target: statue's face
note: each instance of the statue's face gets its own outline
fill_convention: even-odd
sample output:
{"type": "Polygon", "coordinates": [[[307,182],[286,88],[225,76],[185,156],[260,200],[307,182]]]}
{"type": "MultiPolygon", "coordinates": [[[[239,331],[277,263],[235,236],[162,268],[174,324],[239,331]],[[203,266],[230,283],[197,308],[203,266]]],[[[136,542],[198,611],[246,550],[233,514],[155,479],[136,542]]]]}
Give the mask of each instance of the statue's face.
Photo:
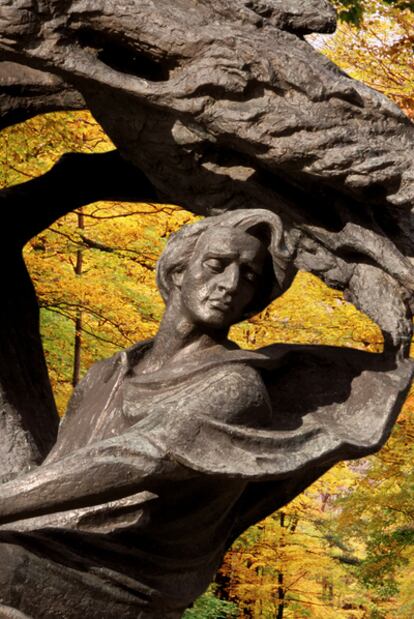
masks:
{"type": "Polygon", "coordinates": [[[247,306],[251,303],[257,289],[266,256],[266,248],[258,239],[246,233],[233,228],[223,227],[206,231],[199,240],[189,263],[179,279],[182,307],[188,318],[195,324],[202,324],[214,328],[227,328],[241,319],[247,306]]]}

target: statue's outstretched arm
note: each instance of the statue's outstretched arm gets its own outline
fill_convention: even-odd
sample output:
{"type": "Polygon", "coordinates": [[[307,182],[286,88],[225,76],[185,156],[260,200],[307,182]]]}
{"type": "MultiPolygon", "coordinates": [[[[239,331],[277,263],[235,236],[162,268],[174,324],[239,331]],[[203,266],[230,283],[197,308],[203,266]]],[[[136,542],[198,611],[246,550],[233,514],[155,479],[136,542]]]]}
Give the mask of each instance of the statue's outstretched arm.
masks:
{"type": "Polygon", "coordinates": [[[190,460],[188,464],[181,458],[188,446],[203,429],[200,424],[209,432],[207,417],[218,426],[221,437],[227,443],[234,424],[247,423],[252,433],[259,417],[268,413],[265,388],[257,371],[241,363],[231,363],[221,369],[215,368],[205,373],[199,382],[194,380],[191,400],[186,397],[188,386],[180,393],[164,399],[162,405],[155,405],[149,409],[147,417],[124,433],[112,438],[96,442],[54,462],[47,462],[33,472],[0,486],[0,524],[66,510],[93,506],[116,500],[144,490],[150,491],[156,489],[159,484],[200,475],[201,472],[217,475],[213,465],[217,450],[223,445],[219,438],[206,443],[202,462],[190,460]]]}
{"type": "Polygon", "coordinates": [[[147,489],[158,480],[180,475],[177,464],[168,459],[165,449],[161,443],[131,430],[123,435],[103,441],[79,450],[58,462],[44,465],[24,476],[0,486],[0,524],[44,514],[94,505],[117,499],[147,489]]]}

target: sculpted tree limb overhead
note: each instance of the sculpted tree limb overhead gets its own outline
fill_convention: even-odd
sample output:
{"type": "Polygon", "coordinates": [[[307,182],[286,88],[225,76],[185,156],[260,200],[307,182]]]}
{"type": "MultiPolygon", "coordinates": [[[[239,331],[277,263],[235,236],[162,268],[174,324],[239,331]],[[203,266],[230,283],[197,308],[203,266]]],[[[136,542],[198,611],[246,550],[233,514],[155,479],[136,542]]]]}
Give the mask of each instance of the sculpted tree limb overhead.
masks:
{"type": "MultiPolygon", "coordinates": [[[[107,0],[32,3],[28,1],[13,3],[2,0],[0,16],[2,28],[1,48],[4,55],[65,77],[85,95],[89,105],[125,154],[141,165],[136,146],[138,142],[148,167],[158,157],[148,135],[170,137],[162,152],[176,154],[176,169],[157,173],[159,188],[170,194],[169,181],[173,174],[183,170],[184,160],[203,179],[207,171],[239,180],[248,178],[253,172],[243,156],[304,189],[322,181],[348,194],[375,202],[386,199],[395,204],[409,204],[413,197],[412,176],[413,163],[404,151],[414,136],[411,125],[388,100],[347,77],[298,35],[314,31],[332,31],[335,23],[333,8],[323,0],[281,2],[277,1],[189,1],[155,3],[151,1],[115,2],[107,0]],[[234,161],[216,163],[213,158],[226,148],[233,150],[234,161]],[[118,99],[116,107],[109,105],[109,95],[118,99]],[[244,171],[231,169],[244,163],[244,171]],[[403,181],[398,188],[397,177],[403,181]]],[[[229,207],[228,196],[213,199],[208,208],[229,207]]],[[[177,199],[188,200],[189,189],[181,186],[177,199]]],[[[207,205],[199,199],[199,208],[206,209],[207,205]]]]}
{"type": "Polygon", "coordinates": [[[62,110],[72,110],[83,109],[85,105],[80,93],[56,76],[32,69],[12,62],[0,61],[0,129],[15,123],[21,122],[39,113],[43,113],[62,110]]]}

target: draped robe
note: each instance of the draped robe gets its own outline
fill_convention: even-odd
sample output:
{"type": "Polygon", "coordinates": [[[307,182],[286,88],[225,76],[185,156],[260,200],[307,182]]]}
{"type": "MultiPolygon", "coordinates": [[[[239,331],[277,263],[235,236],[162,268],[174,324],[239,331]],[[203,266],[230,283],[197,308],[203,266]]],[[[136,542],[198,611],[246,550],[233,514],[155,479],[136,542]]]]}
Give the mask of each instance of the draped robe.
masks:
{"type": "Polygon", "coordinates": [[[175,366],[144,376],[134,371],[140,356],[152,345],[149,340],[94,365],[75,391],[60,429],[57,443],[44,464],[36,470],[0,487],[0,603],[29,617],[108,619],[113,617],[167,619],[179,618],[190,603],[206,589],[231,542],[246,528],[289,501],[339,460],[363,456],[378,450],[388,436],[412,380],[413,362],[396,354],[374,354],[330,347],[276,345],[256,351],[212,347],[175,366]]]}

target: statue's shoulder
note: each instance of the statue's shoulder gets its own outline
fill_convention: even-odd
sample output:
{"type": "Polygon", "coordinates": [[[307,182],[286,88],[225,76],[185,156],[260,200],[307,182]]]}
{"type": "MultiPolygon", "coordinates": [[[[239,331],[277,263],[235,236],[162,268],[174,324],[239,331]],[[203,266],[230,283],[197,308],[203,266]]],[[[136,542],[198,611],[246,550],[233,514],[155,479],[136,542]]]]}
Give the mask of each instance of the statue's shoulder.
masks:
{"type": "Polygon", "coordinates": [[[139,342],[128,349],[120,351],[105,359],[95,362],[75,388],[71,398],[66,412],[61,421],[57,442],[49,457],[50,461],[55,460],[83,446],[91,437],[95,436],[105,414],[106,407],[112,400],[117,388],[128,372],[133,357],[137,358],[140,350],[144,350],[146,342],[139,342]]]}
{"type": "Polygon", "coordinates": [[[227,380],[231,379],[237,382],[241,392],[245,392],[260,390],[264,388],[264,385],[260,370],[252,365],[248,360],[233,361],[233,360],[219,366],[215,369],[214,376],[215,380],[227,380]]]}
{"type": "Polygon", "coordinates": [[[83,393],[95,384],[98,383],[107,383],[119,367],[124,363],[125,351],[119,351],[110,357],[94,362],[75,389],[74,394],[78,393],[79,394],[83,393]]]}
{"type": "Polygon", "coordinates": [[[229,361],[206,371],[203,377],[202,393],[204,402],[203,412],[214,417],[218,416],[221,420],[234,423],[261,425],[268,421],[271,409],[268,391],[259,370],[251,365],[248,361],[242,360],[238,361],[229,361]]]}
{"type": "Polygon", "coordinates": [[[85,376],[79,384],[77,389],[82,392],[97,383],[106,383],[111,380],[114,376],[120,372],[126,373],[129,369],[135,366],[139,359],[145,351],[151,344],[153,340],[143,340],[126,349],[119,351],[107,358],[95,362],[89,369],[85,376]]]}
{"type": "Polygon", "coordinates": [[[198,371],[198,375],[205,384],[212,382],[217,384],[217,389],[224,386],[234,385],[233,391],[237,391],[239,397],[246,400],[250,398],[255,399],[259,396],[263,398],[267,391],[262,376],[262,370],[257,362],[258,355],[254,352],[240,348],[232,342],[230,347],[219,346],[215,348],[207,358],[206,365],[200,364],[198,371]]]}

